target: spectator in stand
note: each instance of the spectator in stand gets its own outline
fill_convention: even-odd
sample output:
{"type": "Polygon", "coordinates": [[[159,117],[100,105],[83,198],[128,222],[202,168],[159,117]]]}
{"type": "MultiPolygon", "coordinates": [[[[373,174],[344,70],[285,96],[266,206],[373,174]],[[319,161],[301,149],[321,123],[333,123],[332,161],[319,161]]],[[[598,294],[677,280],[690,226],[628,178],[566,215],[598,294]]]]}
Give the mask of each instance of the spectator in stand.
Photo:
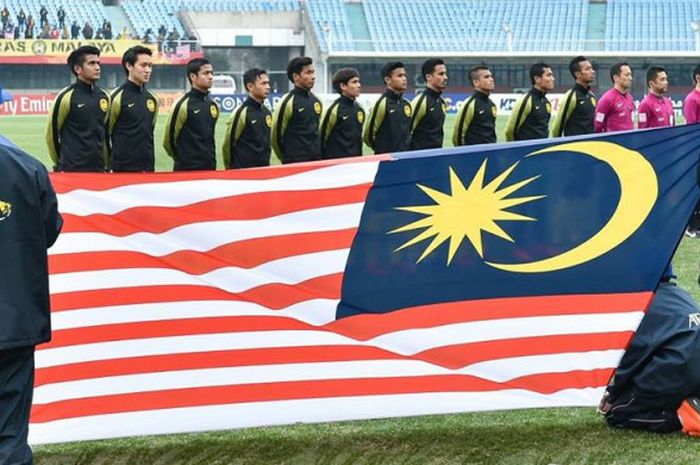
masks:
{"type": "Polygon", "coordinates": [[[50,38],[50,29],[48,24],[44,24],[41,28],[40,32],[39,33],[38,38],[41,39],[45,40],[50,38]]]}
{"type": "Polygon", "coordinates": [[[48,11],[44,5],[43,4],[39,12],[40,16],[40,25],[43,29],[44,25],[48,24],[48,11]]]}
{"type": "Polygon", "coordinates": [[[102,29],[98,29],[95,35],[95,40],[103,40],[104,38],[102,29]]]}
{"type": "Polygon", "coordinates": [[[152,29],[150,28],[146,30],[142,39],[143,42],[147,44],[149,44],[153,42],[152,33],[152,29]]]}
{"type": "Polygon", "coordinates": [[[3,30],[8,23],[10,18],[10,13],[6,5],[5,5],[0,13],[0,19],[2,24],[3,30]]]}
{"type": "Polygon", "coordinates": [[[89,40],[93,38],[93,29],[89,22],[86,22],[83,28],[82,33],[84,38],[89,40]]]}
{"type": "Polygon", "coordinates": [[[161,34],[164,38],[167,34],[167,30],[165,26],[166,25],[161,24],[158,30],[158,35],[160,36],[161,34]]]}
{"type": "Polygon", "coordinates": [[[15,40],[21,39],[20,38],[20,28],[18,27],[17,26],[14,30],[14,36],[13,36],[15,40]]]}
{"type": "Polygon", "coordinates": [[[23,8],[19,8],[21,9],[17,15],[17,21],[18,27],[20,30],[20,32],[23,32],[24,30],[27,18],[23,8]]]}
{"type": "Polygon", "coordinates": [[[105,21],[105,23],[103,27],[103,35],[106,40],[111,40],[113,39],[113,35],[111,22],[107,21],[105,21]]]}
{"type": "Polygon", "coordinates": [[[34,33],[35,23],[32,15],[28,15],[27,22],[25,30],[25,36],[24,34],[25,39],[33,39],[34,37],[34,33]]]}
{"type": "Polygon", "coordinates": [[[71,33],[70,38],[73,40],[79,40],[80,28],[76,20],[74,20],[71,26],[71,33]]]}
{"type": "Polygon", "coordinates": [[[168,34],[167,39],[167,47],[166,52],[169,53],[175,53],[175,50],[178,44],[177,42],[179,38],[179,35],[175,27],[174,27],[172,31],[168,34]]]}
{"type": "Polygon", "coordinates": [[[57,28],[55,24],[51,29],[50,32],[50,39],[56,40],[60,38],[60,32],[58,28],[57,28]]]}
{"type": "Polygon", "coordinates": [[[10,20],[4,27],[2,31],[4,38],[9,39],[13,39],[15,34],[15,29],[14,25],[10,20]]]}
{"type": "Polygon", "coordinates": [[[124,26],[122,30],[119,34],[117,38],[119,40],[128,40],[131,38],[127,26],[124,26]]]}
{"type": "Polygon", "coordinates": [[[65,26],[65,18],[66,14],[64,9],[62,5],[59,7],[57,12],[58,24],[61,29],[65,26]]]}
{"type": "Polygon", "coordinates": [[[66,24],[64,26],[61,32],[61,37],[59,37],[63,40],[67,40],[70,39],[70,32],[66,24]]]}

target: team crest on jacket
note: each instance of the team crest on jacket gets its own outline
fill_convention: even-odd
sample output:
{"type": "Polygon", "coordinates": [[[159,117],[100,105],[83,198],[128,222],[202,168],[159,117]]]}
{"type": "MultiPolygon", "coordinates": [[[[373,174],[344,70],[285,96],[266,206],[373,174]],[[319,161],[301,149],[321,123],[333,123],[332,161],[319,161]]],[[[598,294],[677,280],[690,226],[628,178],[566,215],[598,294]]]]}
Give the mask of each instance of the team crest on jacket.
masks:
{"type": "Polygon", "coordinates": [[[491,108],[492,114],[495,118],[497,115],[497,110],[496,106],[492,106],[491,108]]]}
{"type": "Polygon", "coordinates": [[[109,107],[109,104],[107,99],[103,98],[99,100],[99,106],[102,112],[107,112],[109,107]]]}
{"type": "Polygon", "coordinates": [[[357,119],[360,124],[362,124],[364,121],[364,112],[360,111],[358,111],[357,114],[357,119]]]}
{"type": "Polygon", "coordinates": [[[4,220],[10,216],[12,211],[12,205],[11,203],[0,200],[0,221],[4,220]]]}
{"type": "Polygon", "coordinates": [[[219,113],[216,105],[211,105],[210,108],[210,113],[213,118],[217,118],[219,113]]]}
{"type": "Polygon", "coordinates": [[[546,105],[546,109],[548,113],[551,113],[551,104],[548,102],[546,105]]]}
{"type": "Polygon", "coordinates": [[[597,102],[594,96],[591,96],[590,98],[591,104],[595,107],[597,104],[597,102]]]}
{"type": "Polygon", "coordinates": [[[267,115],[265,119],[265,121],[268,127],[271,127],[272,125],[272,117],[271,115],[267,115]]]}
{"type": "Polygon", "coordinates": [[[315,102],[314,105],[314,110],[317,114],[321,114],[322,108],[320,102],[315,102]]]}
{"type": "Polygon", "coordinates": [[[150,99],[149,98],[146,102],[147,109],[152,113],[155,112],[156,106],[155,101],[150,99]]]}
{"type": "Polygon", "coordinates": [[[412,116],[411,115],[411,109],[410,105],[405,105],[404,108],[404,114],[408,117],[412,116]]]}

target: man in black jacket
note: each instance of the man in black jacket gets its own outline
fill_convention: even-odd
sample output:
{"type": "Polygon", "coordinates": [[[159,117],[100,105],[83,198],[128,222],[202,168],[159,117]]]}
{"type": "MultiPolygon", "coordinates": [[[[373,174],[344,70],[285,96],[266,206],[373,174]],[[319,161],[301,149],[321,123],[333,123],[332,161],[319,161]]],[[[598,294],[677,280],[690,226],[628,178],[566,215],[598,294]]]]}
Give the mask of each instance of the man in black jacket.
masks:
{"type": "Polygon", "coordinates": [[[219,114],[218,106],[209,96],[209,91],[213,84],[213,68],[210,62],[202,57],[188,61],[187,68],[187,74],[192,89],[177,101],[166,123],[163,146],[170,157],[174,159],[174,171],[191,170],[216,170],[215,129],[219,114]]]}
{"type": "Polygon", "coordinates": [[[448,79],[446,66],[444,60],[437,58],[432,58],[425,61],[422,66],[422,74],[426,81],[426,88],[422,93],[415,97],[412,103],[412,109],[411,130],[412,134],[410,148],[416,150],[434,148],[439,148],[443,147],[444,131],[443,127],[445,119],[447,105],[441,96],[447,86],[448,79]]]}
{"type": "Polygon", "coordinates": [[[688,435],[700,436],[700,403],[697,397],[700,393],[700,309],[688,293],[671,282],[671,272],[667,270],[666,275],[662,280],[642,321],[620,363],[602,401],[599,410],[604,414],[608,424],[617,428],[641,429],[659,433],[665,433],[682,430],[688,435]]]}
{"type": "Polygon", "coordinates": [[[357,156],[362,156],[362,132],[365,116],[365,112],[356,101],[360,94],[361,88],[360,77],[358,71],[352,68],[342,68],[335,73],[332,80],[333,88],[341,95],[328,109],[324,115],[321,127],[323,159],[357,156]]]}
{"type": "Polygon", "coordinates": [[[402,96],[407,88],[407,79],[404,65],[400,62],[389,62],[382,69],[382,76],[386,86],[386,90],[372,108],[368,122],[365,126],[364,133],[364,142],[374,150],[374,154],[405,151],[409,149],[411,137],[411,121],[412,109],[410,103],[402,96]]]}
{"type": "Polygon", "coordinates": [[[34,380],[34,353],[36,345],[50,340],[50,313],[49,304],[47,250],[56,240],[62,225],[62,220],[57,208],[57,201],[46,170],[42,164],[16,147],[11,147],[0,142],[0,171],[2,178],[0,185],[0,280],[0,418],[0,464],[27,465],[32,464],[32,452],[27,443],[27,438],[34,380]]]}
{"type": "Polygon", "coordinates": [[[530,76],[532,87],[529,92],[516,102],[506,127],[505,134],[507,141],[545,138],[549,137],[549,124],[551,113],[551,104],[545,95],[554,88],[555,79],[551,67],[544,63],[536,63],[530,67],[530,76]]]}
{"type": "Polygon", "coordinates": [[[591,86],[595,80],[596,73],[590,61],[585,56],[577,56],[570,62],[569,69],[575,80],[575,84],[573,88],[566,92],[560,101],[558,112],[552,128],[552,136],[557,137],[588,134],[594,133],[594,121],[596,102],[595,97],[591,90],[591,86]]]}
{"type": "Polygon", "coordinates": [[[122,57],[122,65],[127,75],[127,81],[112,92],[111,99],[111,105],[108,119],[109,157],[109,166],[113,172],[154,172],[154,129],[158,112],[158,98],[146,88],[152,72],[152,50],[140,45],[129,48],[122,57]]]}
{"type": "Polygon", "coordinates": [[[244,103],[233,112],[227,124],[226,134],[223,149],[224,164],[226,169],[269,166],[271,153],[270,134],[272,123],[271,111],[265,105],[265,101],[268,97],[270,92],[270,81],[266,71],[258,68],[253,68],[244,73],[243,78],[244,85],[248,93],[248,97],[244,103]]]}
{"type": "Polygon", "coordinates": [[[493,75],[488,67],[484,65],[477,65],[469,70],[469,77],[474,89],[474,93],[465,102],[458,112],[453,133],[453,145],[457,146],[496,143],[497,139],[495,130],[497,111],[496,106],[489,97],[495,86],[493,75]]]}
{"type": "Polygon", "coordinates": [[[282,98],[273,115],[273,125],[271,133],[271,141],[273,150],[283,164],[317,160],[321,159],[320,119],[322,108],[321,102],[311,91],[315,83],[315,72],[312,59],[308,57],[294,57],[287,66],[287,77],[294,84],[294,88],[282,98]]]}

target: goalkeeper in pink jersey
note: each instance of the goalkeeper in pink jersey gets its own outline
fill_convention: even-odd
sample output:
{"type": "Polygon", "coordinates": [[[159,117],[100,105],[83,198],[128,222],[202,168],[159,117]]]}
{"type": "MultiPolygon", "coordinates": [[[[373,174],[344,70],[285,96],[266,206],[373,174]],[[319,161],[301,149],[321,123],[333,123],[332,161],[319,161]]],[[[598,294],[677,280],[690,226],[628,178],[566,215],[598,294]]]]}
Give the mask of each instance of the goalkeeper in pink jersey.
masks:
{"type": "Polygon", "coordinates": [[[647,72],[647,83],[649,88],[649,92],[640,104],[638,111],[638,129],[672,126],[675,124],[673,104],[670,99],[664,96],[668,89],[668,77],[665,68],[658,66],[651,66],[647,72]]]}

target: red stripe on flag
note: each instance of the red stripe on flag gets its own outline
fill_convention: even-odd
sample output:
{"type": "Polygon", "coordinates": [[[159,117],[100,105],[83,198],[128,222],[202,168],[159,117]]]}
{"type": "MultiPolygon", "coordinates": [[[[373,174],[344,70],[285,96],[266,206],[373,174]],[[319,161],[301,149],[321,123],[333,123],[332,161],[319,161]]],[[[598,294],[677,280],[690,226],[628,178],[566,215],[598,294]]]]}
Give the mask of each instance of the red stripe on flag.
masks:
{"type": "Polygon", "coordinates": [[[133,357],[67,364],[36,369],[35,386],[95,378],[162,372],[216,368],[305,363],[383,360],[419,360],[449,369],[459,369],[478,362],[507,358],[577,352],[620,350],[626,346],[634,332],[616,332],[611,333],[563,335],[508,339],[447,346],[430,349],[412,356],[406,356],[376,347],[343,345],[246,349],[133,357]]]}
{"type": "Polygon", "coordinates": [[[294,234],[282,236],[272,236],[245,240],[231,243],[203,252],[185,250],[158,257],[136,252],[110,252],[74,253],[49,256],[49,268],[51,274],[112,269],[146,268],[158,268],[177,269],[196,276],[219,268],[231,266],[242,268],[251,268],[275,260],[310,253],[349,248],[356,233],[356,228],[342,230],[294,234]]]}
{"type": "Polygon", "coordinates": [[[452,392],[485,392],[512,389],[528,390],[542,394],[551,394],[564,389],[579,389],[606,386],[612,369],[599,369],[588,371],[577,371],[562,373],[549,373],[526,376],[502,383],[465,375],[442,375],[411,377],[368,378],[267,383],[182,389],[103,396],[66,400],[33,406],[30,420],[33,424],[78,417],[165,409],[271,401],[400,394],[452,392]]]}
{"type": "Polygon", "coordinates": [[[115,214],[98,214],[83,216],[64,214],[65,225],[61,233],[82,232],[107,232],[111,235],[121,237],[142,232],[161,233],[183,225],[214,221],[237,221],[261,219],[306,210],[360,202],[364,201],[371,184],[364,184],[349,187],[308,191],[286,191],[253,193],[214,199],[179,207],[139,207],[131,208],[115,214]]]}
{"type": "Polygon", "coordinates": [[[632,312],[644,311],[654,294],[650,292],[634,293],[516,297],[450,302],[413,307],[382,314],[360,314],[338,320],[328,325],[327,329],[341,334],[348,335],[358,340],[367,340],[386,333],[408,328],[407,322],[410,322],[410,328],[426,328],[459,322],[538,316],[632,312]]]}
{"type": "Polygon", "coordinates": [[[252,302],[271,309],[281,309],[311,299],[339,299],[342,280],[342,272],[310,279],[294,285],[280,284],[267,284],[239,293],[230,293],[214,287],[187,285],[168,285],[96,290],[51,294],[52,312],[98,307],[166,302],[209,300],[226,300],[252,302]]]}

